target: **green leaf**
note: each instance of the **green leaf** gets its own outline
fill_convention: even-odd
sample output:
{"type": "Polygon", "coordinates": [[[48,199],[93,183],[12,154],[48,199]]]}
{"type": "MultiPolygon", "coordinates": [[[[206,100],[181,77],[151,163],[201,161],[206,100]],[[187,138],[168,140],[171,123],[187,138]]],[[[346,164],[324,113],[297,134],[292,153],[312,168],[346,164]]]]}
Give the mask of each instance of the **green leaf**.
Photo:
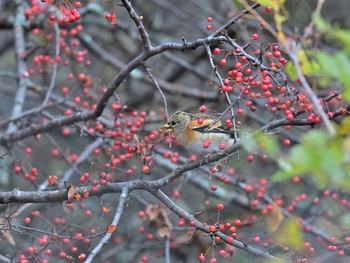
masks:
{"type": "Polygon", "coordinates": [[[340,29],[336,28],[331,25],[325,20],[317,14],[313,14],[313,21],[318,29],[324,33],[326,37],[337,40],[338,41],[342,44],[344,45],[345,50],[350,51],[350,31],[348,30],[340,29]]]}
{"type": "Polygon", "coordinates": [[[262,132],[260,132],[254,135],[254,141],[255,141],[257,146],[262,150],[266,152],[270,155],[274,155],[279,154],[279,147],[277,143],[275,138],[272,136],[262,132]]]}
{"type": "Polygon", "coordinates": [[[330,54],[322,52],[317,52],[316,56],[322,70],[321,72],[325,75],[328,76],[332,77],[348,85],[350,85],[350,80],[347,74],[349,74],[348,73],[350,69],[350,62],[345,53],[340,51],[341,52],[337,52],[334,54],[330,54]]]}
{"type": "Polygon", "coordinates": [[[287,17],[285,16],[280,15],[276,15],[275,18],[277,24],[281,24],[287,20],[287,17]]]}
{"type": "Polygon", "coordinates": [[[287,74],[291,79],[296,80],[298,77],[297,71],[296,70],[293,64],[294,63],[288,63],[285,69],[287,74]]]}
{"type": "MultiPolygon", "coordinates": [[[[314,57],[314,54],[307,52],[304,50],[299,50],[297,56],[298,54],[298,60],[300,61],[300,65],[302,70],[304,74],[310,75],[319,74],[320,69],[320,65],[319,64],[315,59],[310,59],[314,57]]],[[[295,80],[298,76],[294,66],[293,63],[289,63],[286,67],[286,71],[289,77],[295,80]]]]}
{"type": "Polygon", "coordinates": [[[319,30],[324,31],[328,31],[330,30],[330,26],[321,16],[320,17],[318,13],[314,13],[312,16],[312,20],[313,22],[319,30]]]}
{"type": "Polygon", "coordinates": [[[281,9],[284,6],[285,0],[255,0],[255,2],[260,4],[264,6],[270,6],[275,10],[281,9]]]}
{"type": "MultiPolygon", "coordinates": [[[[313,176],[318,183],[320,188],[324,188],[328,185],[335,187],[339,187],[343,189],[350,189],[349,171],[345,170],[346,158],[346,143],[339,137],[330,137],[327,133],[319,131],[311,131],[303,136],[302,143],[293,147],[290,152],[288,158],[280,158],[278,162],[280,170],[273,175],[272,180],[277,181],[289,178],[296,175],[306,175],[313,176]]],[[[350,137],[349,139],[349,146],[350,144],[350,137]]]]}
{"type": "Polygon", "coordinates": [[[302,249],[304,241],[302,237],[302,232],[300,224],[299,224],[295,218],[290,218],[284,221],[280,229],[275,235],[275,237],[276,243],[280,244],[280,245],[289,247],[290,249],[298,251],[298,250],[302,249]]]}

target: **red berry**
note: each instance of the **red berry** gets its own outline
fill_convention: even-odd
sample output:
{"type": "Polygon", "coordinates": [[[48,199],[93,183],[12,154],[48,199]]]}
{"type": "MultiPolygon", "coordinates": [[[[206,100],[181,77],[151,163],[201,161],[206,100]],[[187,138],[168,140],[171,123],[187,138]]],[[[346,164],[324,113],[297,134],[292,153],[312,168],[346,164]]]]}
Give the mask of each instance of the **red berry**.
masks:
{"type": "Polygon", "coordinates": [[[279,58],[281,57],[281,52],[279,51],[274,51],[274,54],[273,52],[274,57],[279,58]]]}
{"type": "Polygon", "coordinates": [[[225,66],[227,63],[226,59],[221,59],[219,63],[220,63],[221,66],[225,66]]]}
{"type": "Polygon", "coordinates": [[[289,141],[291,140],[285,139],[283,142],[283,143],[285,146],[289,146],[291,142],[289,141]]]}
{"type": "Polygon", "coordinates": [[[250,185],[246,185],[245,188],[245,192],[247,192],[248,193],[253,191],[254,190],[252,186],[250,185]]]}
{"type": "Polygon", "coordinates": [[[224,257],[226,255],[226,251],[222,249],[222,250],[219,251],[219,255],[222,257],[224,257]]]}
{"type": "Polygon", "coordinates": [[[234,240],[235,239],[231,236],[227,238],[227,242],[230,243],[232,243],[234,240]]]}
{"type": "Polygon", "coordinates": [[[40,212],[37,210],[32,212],[33,217],[37,218],[38,217],[40,216],[40,212]]]}
{"type": "Polygon", "coordinates": [[[185,225],[186,221],[182,218],[180,218],[180,220],[178,222],[178,226],[183,227],[185,225]]]}
{"type": "Polygon", "coordinates": [[[246,158],[246,159],[248,162],[252,162],[254,159],[253,155],[248,155],[246,158]]]}
{"type": "Polygon", "coordinates": [[[148,239],[146,240],[153,240],[154,239],[154,235],[152,233],[148,233],[150,234],[147,234],[146,238],[148,239]]]}
{"type": "Polygon", "coordinates": [[[216,226],[212,225],[209,226],[209,231],[212,232],[216,232],[217,230],[216,226]]]}
{"type": "Polygon", "coordinates": [[[16,173],[20,173],[22,170],[20,166],[16,165],[14,168],[14,172],[16,173]]]}
{"type": "Polygon", "coordinates": [[[198,258],[198,259],[200,262],[204,262],[206,259],[204,255],[202,253],[198,258]]]}
{"type": "Polygon", "coordinates": [[[298,176],[294,176],[292,179],[293,183],[299,183],[300,181],[300,177],[298,176]]]}
{"type": "Polygon", "coordinates": [[[180,192],[176,190],[174,190],[172,195],[174,195],[172,196],[176,199],[179,199],[181,196],[180,192]]]}
{"type": "Polygon", "coordinates": [[[216,208],[218,208],[216,209],[220,211],[224,209],[224,205],[220,203],[221,204],[217,204],[216,208]]]}
{"type": "Polygon", "coordinates": [[[221,150],[225,150],[226,149],[226,145],[224,143],[220,143],[222,144],[219,144],[219,149],[221,150]]]}
{"type": "Polygon", "coordinates": [[[293,121],[294,119],[294,115],[290,113],[290,114],[287,115],[286,118],[288,121],[293,121]]]}
{"type": "Polygon", "coordinates": [[[142,168],[142,172],[146,174],[148,174],[150,171],[150,167],[146,165],[145,164],[142,168]]]}
{"type": "Polygon", "coordinates": [[[80,255],[79,253],[78,259],[81,261],[85,261],[87,257],[85,253],[81,253],[80,255]]]}
{"type": "Polygon", "coordinates": [[[205,111],[206,113],[207,107],[205,105],[201,105],[199,108],[200,112],[204,113],[205,111]]]}
{"type": "Polygon", "coordinates": [[[203,147],[204,148],[209,148],[210,144],[210,140],[206,140],[205,142],[204,140],[203,147]]]}
{"type": "Polygon", "coordinates": [[[32,246],[31,246],[27,248],[27,252],[30,254],[33,254],[35,252],[35,248],[32,246]]]}
{"type": "Polygon", "coordinates": [[[218,48],[215,48],[213,51],[215,55],[219,55],[221,52],[222,51],[218,48]]]}
{"type": "Polygon", "coordinates": [[[237,111],[237,115],[244,115],[244,110],[242,108],[238,108],[237,111]]]}
{"type": "Polygon", "coordinates": [[[235,225],[239,227],[240,225],[241,227],[241,221],[239,219],[235,219],[233,222],[235,225]]]}

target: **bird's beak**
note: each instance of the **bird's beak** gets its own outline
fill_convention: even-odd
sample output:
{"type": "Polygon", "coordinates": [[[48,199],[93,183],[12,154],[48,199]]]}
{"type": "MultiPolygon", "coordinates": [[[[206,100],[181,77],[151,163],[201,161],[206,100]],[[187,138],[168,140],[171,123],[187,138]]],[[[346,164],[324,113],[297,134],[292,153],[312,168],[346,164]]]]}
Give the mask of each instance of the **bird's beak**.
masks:
{"type": "Polygon", "coordinates": [[[168,123],[164,125],[163,128],[160,128],[159,131],[163,133],[171,133],[172,131],[171,127],[168,123]]]}

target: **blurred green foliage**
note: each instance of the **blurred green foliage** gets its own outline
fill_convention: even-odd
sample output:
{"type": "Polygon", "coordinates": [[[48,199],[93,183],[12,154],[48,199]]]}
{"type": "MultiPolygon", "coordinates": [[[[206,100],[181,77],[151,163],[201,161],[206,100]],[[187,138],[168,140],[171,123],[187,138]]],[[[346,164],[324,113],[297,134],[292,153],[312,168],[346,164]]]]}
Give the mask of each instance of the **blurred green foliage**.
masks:
{"type": "Polygon", "coordinates": [[[350,189],[350,169],[346,152],[349,150],[344,142],[350,138],[343,139],[338,135],[333,137],[322,131],[315,131],[317,130],[306,133],[302,138],[302,143],[292,147],[289,155],[283,158],[278,162],[280,166],[280,170],[273,175],[273,180],[278,181],[298,175],[309,175],[314,177],[320,188],[331,187],[338,187],[344,189],[350,189]]]}
{"type": "MultiPolygon", "coordinates": [[[[348,75],[350,68],[350,30],[347,30],[334,27],[317,14],[313,14],[313,22],[317,29],[325,40],[334,42],[332,46],[337,48],[318,49],[316,50],[307,50],[300,49],[298,55],[304,75],[305,74],[309,77],[317,77],[320,87],[328,88],[331,83],[335,81],[340,83],[344,88],[342,95],[346,101],[350,101],[350,79],[348,75]]],[[[291,62],[287,67],[286,70],[288,74],[292,79],[296,79],[297,75],[291,62]]]]}

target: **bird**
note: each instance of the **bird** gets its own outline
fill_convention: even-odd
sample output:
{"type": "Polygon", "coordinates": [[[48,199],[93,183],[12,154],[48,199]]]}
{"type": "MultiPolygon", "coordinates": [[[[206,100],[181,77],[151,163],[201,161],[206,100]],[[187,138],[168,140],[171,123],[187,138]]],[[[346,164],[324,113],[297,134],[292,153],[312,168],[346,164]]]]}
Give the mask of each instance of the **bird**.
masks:
{"type": "Polygon", "coordinates": [[[168,122],[163,127],[160,131],[166,134],[173,134],[177,142],[185,148],[197,154],[204,154],[221,151],[232,145],[236,142],[236,138],[234,129],[224,122],[213,116],[201,113],[196,113],[194,114],[181,111],[177,111],[170,117],[168,122]]]}

